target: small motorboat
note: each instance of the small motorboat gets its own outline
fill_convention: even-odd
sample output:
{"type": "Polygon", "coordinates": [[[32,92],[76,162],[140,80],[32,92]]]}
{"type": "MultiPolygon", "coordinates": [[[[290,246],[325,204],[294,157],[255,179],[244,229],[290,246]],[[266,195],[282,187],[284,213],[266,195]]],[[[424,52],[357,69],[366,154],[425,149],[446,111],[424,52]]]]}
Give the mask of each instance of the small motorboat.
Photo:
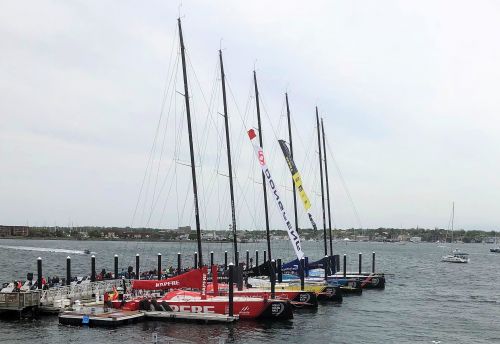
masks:
{"type": "Polygon", "coordinates": [[[456,249],[450,254],[446,255],[442,257],[442,262],[457,263],[469,263],[470,261],[469,254],[467,253],[461,252],[457,249],[456,249]]]}
{"type": "Polygon", "coordinates": [[[490,248],[490,252],[495,253],[500,253],[500,247],[496,247],[494,248],[490,248]]]}
{"type": "Polygon", "coordinates": [[[84,254],[89,254],[92,252],[88,249],[86,249],[82,252],[84,252],[84,254]]]}

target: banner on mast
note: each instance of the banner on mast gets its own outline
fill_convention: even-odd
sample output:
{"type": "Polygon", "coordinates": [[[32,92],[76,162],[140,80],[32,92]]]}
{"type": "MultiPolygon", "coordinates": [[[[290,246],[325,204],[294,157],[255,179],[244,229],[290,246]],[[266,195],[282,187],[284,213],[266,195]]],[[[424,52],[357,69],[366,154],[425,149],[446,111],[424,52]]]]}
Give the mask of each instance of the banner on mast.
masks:
{"type": "Polygon", "coordinates": [[[301,178],[297,168],[293,160],[289,149],[284,140],[278,140],[286,161],[292,175],[293,181],[304,207],[312,226],[314,230],[318,230],[316,224],[309,210],[311,208],[311,204],[309,199],[303,187],[301,178]]]}
{"type": "Polygon", "coordinates": [[[299,260],[304,257],[304,253],[302,249],[299,234],[295,230],[287,215],[276,185],[266,164],[264,155],[263,150],[260,146],[256,139],[256,135],[255,130],[251,129],[248,131],[248,135],[251,141],[258,160],[261,168],[274,199],[276,204],[285,224],[290,239],[295,252],[299,260]]]}

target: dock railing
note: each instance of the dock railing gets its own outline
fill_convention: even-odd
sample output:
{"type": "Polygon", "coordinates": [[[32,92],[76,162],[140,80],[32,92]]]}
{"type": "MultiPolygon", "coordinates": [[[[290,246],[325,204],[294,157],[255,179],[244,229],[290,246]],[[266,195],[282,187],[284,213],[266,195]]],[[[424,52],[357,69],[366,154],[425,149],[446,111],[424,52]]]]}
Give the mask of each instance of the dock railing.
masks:
{"type": "Polygon", "coordinates": [[[29,291],[27,292],[16,292],[0,293],[0,310],[4,310],[21,311],[26,308],[39,306],[40,302],[40,291],[29,291]]]}
{"type": "Polygon", "coordinates": [[[110,291],[115,287],[122,286],[122,280],[118,279],[111,280],[108,280],[92,282],[86,282],[79,284],[54,288],[50,288],[42,291],[40,301],[43,306],[52,306],[57,301],[67,299],[75,300],[88,299],[97,294],[102,295],[106,292],[110,291]]]}

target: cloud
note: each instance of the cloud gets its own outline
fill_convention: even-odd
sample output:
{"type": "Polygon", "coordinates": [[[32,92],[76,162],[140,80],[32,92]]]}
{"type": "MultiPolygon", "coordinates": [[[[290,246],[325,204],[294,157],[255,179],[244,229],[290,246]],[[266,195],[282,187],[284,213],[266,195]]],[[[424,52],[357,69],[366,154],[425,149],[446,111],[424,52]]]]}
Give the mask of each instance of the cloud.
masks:
{"type": "MultiPolygon", "coordinates": [[[[291,1],[239,3],[219,1],[204,3],[184,1],[181,10],[188,54],[203,227],[226,228],[230,222],[225,159],[221,100],[216,51],[222,46],[230,91],[229,109],[237,186],[237,215],[240,228],[263,228],[263,213],[258,172],[244,130],[257,126],[252,95],[252,70],[255,64],[262,98],[264,145],[273,174],[279,179],[288,208],[292,209],[289,177],[275,138],[287,137],[283,92],[289,92],[294,128],[296,159],[319,219],[319,181],[317,165],[314,108],[317,104],[325,122],[328,140],[365,226],[446,226],[452,200],[457,205],[457,227],[492,229],[500,220],[495,207],[499,200],[499,111],[496,94],[500,80],[497,2],[481,1],[472,5],[465,1],[419,2],[393,1],[344,3],[320,1],[307,5],[291,1]]],[[[3,223],[20,224],[66,223],[69,219],[79,224],[130,225],[157,125],[167,76],[176,75],[169,88],[153,166],[147,178],[148,191],[141,197],[136,225],[145,225],[154,205],[149,225],[172,226],[194,224],[189,168],[174,161],[189,161],[180,74],[167,73],[178,61],[176,33],[177,4],[158,1],[139,4],[132,2],[69,2],[6,3],[0,17],[0,38],[3,46],[0,58],[0,109],[1,211],[3,223]]],[[[335,225],[342,227],[358,226],[353,210],[335,168],[330,165],[335,225]]],[[[272,226],[283,226],[272,210],[272,226]]],[[[300,217],[301,226],[308,226],[307,219],[300,217]]]]}

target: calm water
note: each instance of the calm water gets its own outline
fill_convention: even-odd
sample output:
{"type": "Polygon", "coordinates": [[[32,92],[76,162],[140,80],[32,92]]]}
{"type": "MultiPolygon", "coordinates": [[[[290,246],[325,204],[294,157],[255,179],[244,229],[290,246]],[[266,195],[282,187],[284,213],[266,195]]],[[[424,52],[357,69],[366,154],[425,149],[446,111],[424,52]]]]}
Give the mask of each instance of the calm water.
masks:
{"type": "MultiPolygon", "coordinates": [[[[371,251],[377,251],[377,270],[393,274],[383,291],[365,291],[361,297],[347,297],[341,306],[321,305],[317,311],[298,311],[292,321],[277,323],[253,322],[241,322],[231,325],[204,325],[158,322],[145,322],[113,330],[77,328],[58,325],[56,316],[29,321],[0,321],[0,342],[13,343],[35,342],[40,343],[150,343],[154,332],[158,333],[159,343],[219,343],[220,339],[233,343],[435,343],[500,343],[500,254],[489,254],[489,245],[475,244],[459,245],[461,249],[470,253],[471,263],[462,265],[441,263],[440,259],[445,249],[433,244],[338,243],[333,247],[338,254],[348,254],[349,266],[357,270],[357,252],[364,252],[364,270],[370,269],[371,251]]],[[[178,251],[185,253],[183,259],[186,265],[192,265],[195,243],[154,243],[18,240],[0,240],[0,280],[5,281],[17,278],[24,278],[27,272],[36,272],[36,257],[43,257],[44,275],[64,276],[66,256],[72,257],[74,275],[88,275],[90,270],[90,257],[81,253],[86,248],[96,253],[98,269],[113,270],[113,254],[120,255],[120,269],[135,264],[135,253],[141,255],[141,269],[155,269],[157,252],[163,253],[164,265],[176,265],[176,255],[178,251]],[[50,247],[65,250],[53,252],[50,247]]],[[[231,252],[231,246],[226,244],[203,244],[205,261],[209,258],[209,252],[213,249],[217,261],[222,263],[224,250],[231,252]]],[[[273,258],[291,259],[292,249],[287,241],[275,241],[273,245],[273,258]]],[[[322,244],[306,242],[304,248],[309,257],[321,257],[322,244]]],[[[241,244],[240,251],[264,249],[265,244],[241,244]]]]}

